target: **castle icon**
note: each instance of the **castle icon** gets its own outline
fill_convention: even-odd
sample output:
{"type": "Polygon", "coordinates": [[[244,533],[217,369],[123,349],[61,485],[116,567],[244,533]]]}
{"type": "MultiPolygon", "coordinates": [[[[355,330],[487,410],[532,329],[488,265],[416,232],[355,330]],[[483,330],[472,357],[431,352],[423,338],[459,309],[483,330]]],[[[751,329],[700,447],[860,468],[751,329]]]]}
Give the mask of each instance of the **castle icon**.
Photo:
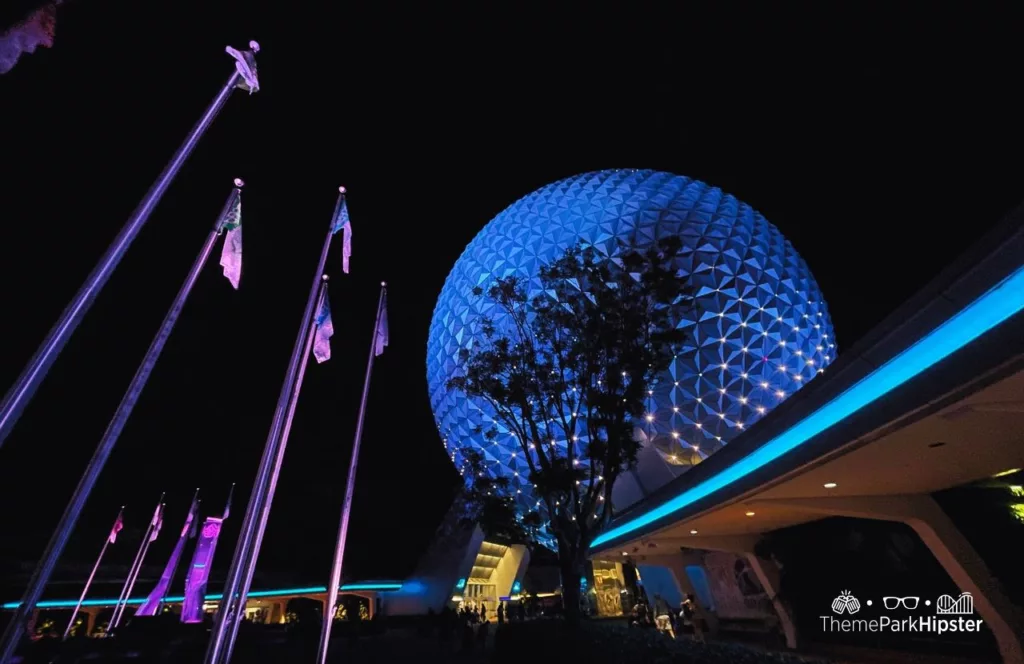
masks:
{"type": "Polygon", "coordinates": [[[974,613],[973,600],[971,593],[967,592],[962,592],[959,598],[955,599],[951,596],[947,594],[940,596],[936,602],[937,613],[940,615],[971,615],[974,613]]]}

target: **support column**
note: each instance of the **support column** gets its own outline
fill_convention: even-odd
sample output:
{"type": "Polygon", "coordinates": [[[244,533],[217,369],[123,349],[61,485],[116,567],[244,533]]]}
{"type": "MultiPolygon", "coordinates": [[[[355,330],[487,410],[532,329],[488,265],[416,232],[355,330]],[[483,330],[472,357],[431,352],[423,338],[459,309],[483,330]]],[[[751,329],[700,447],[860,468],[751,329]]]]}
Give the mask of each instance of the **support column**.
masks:
{"type": "Polygon", "coordinates": [[[681,547],[685,549],[719,551],[731,553],[746,557],[773,604],[787,647],[795,649],[798,643],[795,622],[789,608],[778,596],[778,568],[773,562],[758,558],[753,554],[760,535],[724,535],[720,536],[695,536],[683,539],[658,539],[659,548],[681,547]]]}
{"type": "Polygon", "coordinates": [[[778,567],[774,562],[763,559],[750,552],[745,552],[745,556],[771,601],[778,617],[785,639],[788,648],[795,649],[798,643],[796,629],[790,610],[778,595],[780,577],[778,567]]]}
{"type": "Polygon", "coordinates": [[[699,597],[686,570],[687,565],[694,563],[693,557],[683,553],[672,555],[645,556],[642,565],[657,565],[665,568],[670,572],[683,596],[692,595],[698,600],[695,602],[697,617],[703,619],[708,628],[709,633],[713,636],[718,633],[718,615],[700,601],[699,597]]]}
{"type": "Polygon", "coordinates": [[[1024,664],[1024,652],[1020,635],[1024,633],[1024,619],[1019,608],[1013,605],[1001,590],[980,556],[930,495],[829,497],[809,499],[784,499],[759,502],[790,507],[814,513],[906,523],[915,531],[962,592],[970,592],[974,601],[974,608],[992,631],[1005,664],[1024,664]]]}

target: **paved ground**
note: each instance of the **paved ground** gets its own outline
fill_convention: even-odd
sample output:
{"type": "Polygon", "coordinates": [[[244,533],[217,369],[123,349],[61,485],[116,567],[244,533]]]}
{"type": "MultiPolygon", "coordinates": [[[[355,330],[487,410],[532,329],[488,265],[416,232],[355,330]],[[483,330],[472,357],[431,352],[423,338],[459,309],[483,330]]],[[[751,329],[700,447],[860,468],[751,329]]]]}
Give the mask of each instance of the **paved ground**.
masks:
{"type": "Polygon", "coordinates": [[[476,647],[471,655],[461,652],[461,643],[456,642],[441,644],[436,635],[431,637],[421,637],[411,630],[390,630],[383,635],[366,637],[353,641],[334,640],[329,656],[329,663],[334,664],[397,664],[457,662],[461,664],[482,664],[489,661],[493,646],[493,634],[483,651],[476,647]]]}

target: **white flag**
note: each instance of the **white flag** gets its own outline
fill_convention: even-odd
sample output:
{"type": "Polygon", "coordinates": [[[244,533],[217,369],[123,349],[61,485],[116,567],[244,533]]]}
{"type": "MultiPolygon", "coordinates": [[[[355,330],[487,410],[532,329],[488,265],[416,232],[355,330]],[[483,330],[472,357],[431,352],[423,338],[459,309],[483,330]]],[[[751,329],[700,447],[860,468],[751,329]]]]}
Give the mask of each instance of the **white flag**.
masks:
{"type": "Polygon", "coordinates": [[[221,220],[220,229],[225,235],[220,262],[225,276],[236,290],[239,286],[242,267],[242,244],[241,203],[240,192],[236,189],[232,203],[225,218],[221,220]]]}
{"type": "Polygon", "coordinates": [[[151,524],[150,542],[155,541],[157,538],[162,527],[163,519],[163,511],[164,505],[162,504],[156,508],[151,524]]]}

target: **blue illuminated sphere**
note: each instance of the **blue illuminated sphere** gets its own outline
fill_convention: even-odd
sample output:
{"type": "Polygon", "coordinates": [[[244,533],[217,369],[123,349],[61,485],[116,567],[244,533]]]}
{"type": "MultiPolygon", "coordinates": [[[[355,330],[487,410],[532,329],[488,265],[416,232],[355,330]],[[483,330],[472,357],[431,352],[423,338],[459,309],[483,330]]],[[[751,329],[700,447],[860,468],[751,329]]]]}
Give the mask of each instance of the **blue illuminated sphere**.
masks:
{"type": "Polygon", "coordinates": [[[504,320],[485,296],[473,296],[474,286],[486,289],[497,279],[515,274],[526,280],[530,297],[539,293],[539,269],[582,240],[607,256],[619,252],[618,240],[640,250],[671,234],[681,238],[684,246],[674,265],[695,291],[696,306],[684,327],[690,334],[669,368],[651,387],[647,416],[635,425],[644,444],[638,473],[624,474],[619,482],[636,482],[641,491],[619,502],[629,503],[716,451],[813,378],[835,358],[837,352],[827,305],[806,263],[776,227],[748,205],[700,181],[668,173],[645,170],[609,170],[578,175],[550,184],[520,199],[495,217],[469,244],[447,278],[434,311],[427,344],[427,373],[430,402],[447,452],[458,469],[464,465],[460,450],[467,446],[481,450],[492,474],[509,477],[524,507],[534,507],[528,468],[517,442],[498,424],[499,436],[490,442],[479,432],[494,424],[489,406],[446,387],[447,380],[457,374],[459,350],[483,343],[480,316],[492,316],[500,328],[504,320]]]}

